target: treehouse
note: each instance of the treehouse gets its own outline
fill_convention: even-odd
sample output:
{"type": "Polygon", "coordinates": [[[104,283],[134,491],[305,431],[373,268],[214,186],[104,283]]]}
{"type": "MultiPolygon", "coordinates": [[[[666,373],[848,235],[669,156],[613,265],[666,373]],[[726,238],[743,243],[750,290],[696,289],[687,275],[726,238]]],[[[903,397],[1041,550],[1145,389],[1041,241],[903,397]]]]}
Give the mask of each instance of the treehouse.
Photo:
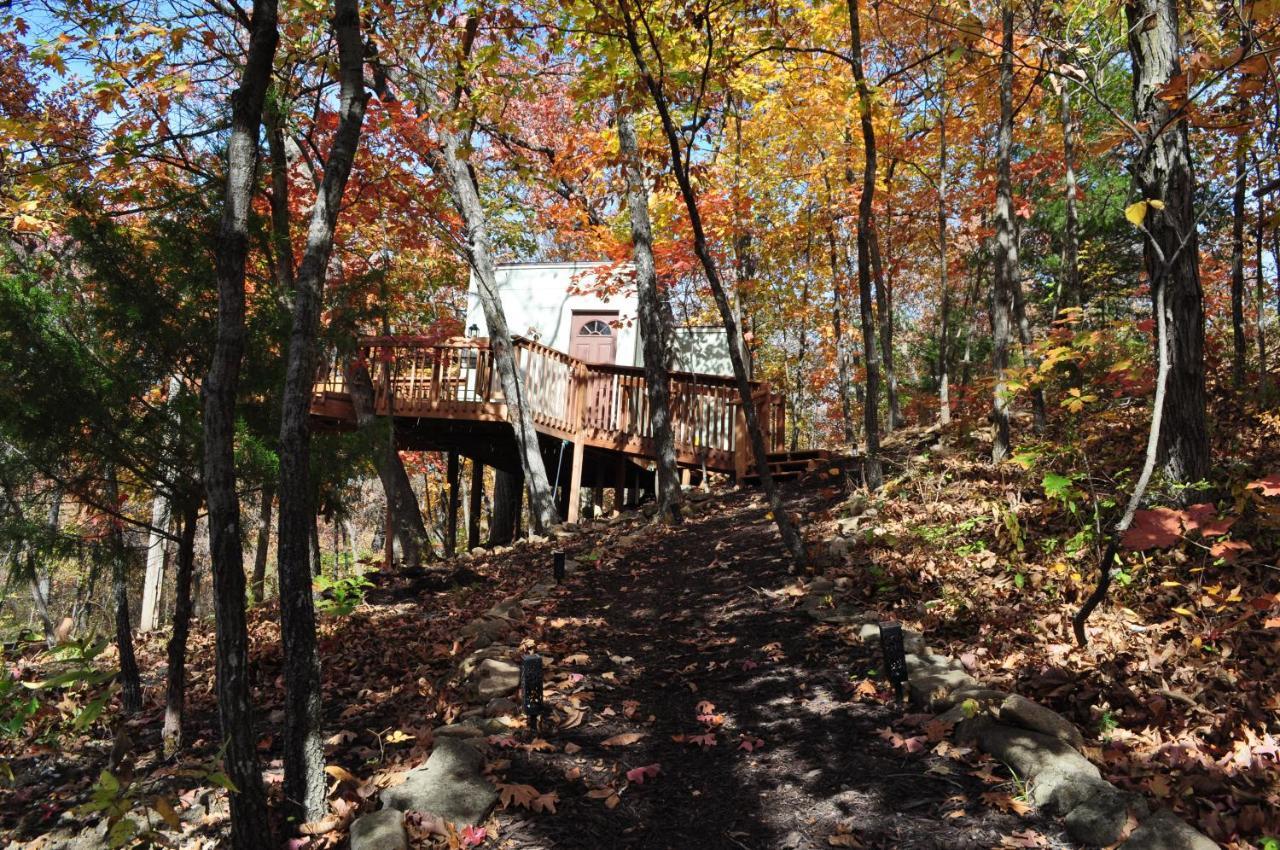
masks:
{"type": "MultiPolygon", "coordinates": [[[[595,505],[602,504],[603,489],[614,488],[614,505],[633,504],[654,486],[655,448],[637,330],[635,293],[624,280],[602,280],[610,272],[604,264],[520,264],[499,268],[499,291],[510,330],[525,404],[531,409],[549,479],[555,487],[562,517],[578,520],[585,489],[593,491],[595,505]]],[[[368,365],[373,389],[372,414],[393,419],[397,444],[403,450],[447,452],[518,475],[521,468],[508,408],[494,364],[473,279],[466,318],[467,336],[442,340],[415,336],[369,337],[359,340],[359,360],[368,365]]],[[[670,399],[677,460],[686,480],[722,472],[743,483],[756,477],[739,391],[731,374],[723,329],[683,328],[676,333],[677,369],[671,373],[670,399]]],[[[784,474],[813,465],[818,455],[784,453],[784,400],[765,383],[751,382],[751,401],[762,425],[773,471],[784,474]]],[[[312,393],[311,417],[316,429],[352,430],[358,423],[347,370],[340,364],[321,373],[312,393]]]]}

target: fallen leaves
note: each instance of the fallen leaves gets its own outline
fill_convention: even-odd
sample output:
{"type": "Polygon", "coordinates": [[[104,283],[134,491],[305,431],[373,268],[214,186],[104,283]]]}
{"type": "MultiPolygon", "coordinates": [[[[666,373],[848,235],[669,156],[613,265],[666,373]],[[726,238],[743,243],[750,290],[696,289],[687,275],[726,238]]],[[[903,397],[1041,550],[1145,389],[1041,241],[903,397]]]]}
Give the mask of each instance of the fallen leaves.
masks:
{"type": "Polygon", "coordinates": [[[500,805],[504,809],[514,805],[536,812],[543,812],[554,814],[559,800],[557,792],[540,793],[534,786],[526,784],[515,784],[497,783],[496,787],[499,793],[500,805]]]}
{"type": "Polygon", "coordinates": [[[645,780],[654,778],[660,773],[660,763],[654,763],[652,764],[636,767],[629,770],[625,774],[629,782],[639,785],[644,784],[645,780]]]}
{"type": "Polygon", "coordinates": [[[610,747],[619,746],[619,747],[632,745],[645,737],[647,733],[643,732],[625,732],[609,737],[601,742],[601,746],[610,747]]]}

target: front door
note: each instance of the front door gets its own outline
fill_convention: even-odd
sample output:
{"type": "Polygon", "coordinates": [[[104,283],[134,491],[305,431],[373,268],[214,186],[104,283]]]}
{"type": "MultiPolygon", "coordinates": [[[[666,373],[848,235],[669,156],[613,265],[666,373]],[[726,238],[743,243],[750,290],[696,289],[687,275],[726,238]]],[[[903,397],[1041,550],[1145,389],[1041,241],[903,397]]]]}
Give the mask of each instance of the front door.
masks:
{"type": "Polygon", "coordinates": [[[616,363],[616,349],[617,345],[616,330],[610,323],[617,320],[618,313],[576,312],[572,314],[571,331],[570,354],[576,358],[589,363],[599,363],[612,364],[616,363]]]}

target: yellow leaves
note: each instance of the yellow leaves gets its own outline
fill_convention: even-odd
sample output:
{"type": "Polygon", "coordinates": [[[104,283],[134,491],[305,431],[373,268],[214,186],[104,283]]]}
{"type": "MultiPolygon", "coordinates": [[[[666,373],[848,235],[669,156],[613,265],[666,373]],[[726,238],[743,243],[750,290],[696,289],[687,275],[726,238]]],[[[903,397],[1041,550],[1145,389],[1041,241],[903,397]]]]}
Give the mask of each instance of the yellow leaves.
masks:
{"type": "Polygon", "coordinates": [[[1194,612],[1184,607],[1180,606],[1174,606],[1171,610],[1176,613],[1182,616],[1189,617],[1194,616],[1194,612]]]}
{"type": "Polygon", "coordinates": [[[1124,213],[1127,220],[1136,227],[1142,227],[1149,210],[1154,209],[1158,211],[1163,210],[1165,206],[1164,202],[1158,199],[1149,199],[1136,202],[1126,207],[1124,213]]]}
{"type": "Polygon", "coordinates": [[[20,213],[14,217],[14,230],[18,232],[35,233],[42,232],[45,228],[45,222],[33,216],[20,213]]]}
{"type": "Polygon", "coordinates": [[[1072,413],[1080,413],[1087,404],[1097,401],[1098,397],[1094,394],[1090,393],[1084,393],[1078,388],[1070,388],[1066,397],[1065,396],[1059,403],[1061,407],[1065,408],[1072,413]]]}

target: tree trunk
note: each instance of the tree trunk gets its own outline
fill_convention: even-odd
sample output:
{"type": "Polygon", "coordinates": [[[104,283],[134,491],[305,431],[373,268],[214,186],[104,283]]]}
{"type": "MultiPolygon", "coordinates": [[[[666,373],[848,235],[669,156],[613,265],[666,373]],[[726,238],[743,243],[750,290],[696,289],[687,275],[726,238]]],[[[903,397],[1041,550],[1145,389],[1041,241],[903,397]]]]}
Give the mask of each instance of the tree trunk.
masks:
{"type": "Polygon", "coordinates": [[[478,460],[473,458],[470,462],[471,473],[469,492],[467,532],[467,551],[478,548],[480,540],[480,526],[482,510],[482,500],[484,492],[484,465],[478,460]]]}
{"type": "Polygon", "coordinates": [[[460,471],[459,458],[456,452],[447,452],[446,489],[446,506],[445,529],[442,558],[453,558],[457,553],[457,540],[458,518],[461,498],[460,487],[460,471]]]}
{"type": "Polygon", "coordinates": [[[1078,220],[1077,183],[1074,160],[1075,146],[1075,124],[1071,105],[1070,86],[1067,80],[1062,80],[1060,94],[1060,119],[1062,130],[1064,173],[1065,215],[1062,249],[1062,274],[1058,296],[1058,312],[1064,309],[1083,306],[1084,300],[1079,268],[1079,227],[1078,220]]]}
{"type": "Polygon", "coordinates": [[[939,410],[939,424],[944,425],[949,424],[951,416],[949,362],[950,311],[950,290],[948,276],[948,252],[947,203],[948,181],[948,152],[946,131],[947,107],[945,96],[943,94],[939,114],[939,168],[937,189],[938,201],[936,220],[939,263],[939,288],[941,293],[937,367],[939,410]]]}
{"type": "Polygon", "coordinates": [[[839,253],[836,242],[833,223],[827,222],[827,236],[833,294],[832,325],[837,375],[837,389],[841,407],[843,438],[849,445],[854,446],[857,439],[851,394],[852,370],[849,360],[848,346],[844,339],[844,314],[845,310],[842,293],[844,288],[840,270],[839,253]]]}
{"type": "Polygon", "coordinates": [[[248,683],[248,645],[245,618],[245,586],[234,453],[237,387],[245,340],[245,264],[248,245],[247,223],[255,175],[262,108],[278,40],[276,0],[254,0],[247,55],[239,88],[231,94],[231,132],[227,144],[227,177],[215,261],[219,300],[217,337],[204,387],[205,483],[208,497],[210,548],[215,586],[217,687],[225,770],[239,792],[229,795],[234,850],[266,850],[274,846],[258,759],[248,683]]]}
{"type": "Polygon", "coordinates": [[[803,542],[796,530],[782,502],[768,464],[768,454],[741,347],[735,343],[741,331],[707,241],[697,197],[683,156],[680,132],[676,126],[662,85],[651,73],[640,44],[638,31],[627,0],[620,4],[626,26],[626,36],[633,58],[658,111],[670,152],[672,170],[679,186],[693,234],[694,250],[706,276],[730,342],[728,350],[757,472],[783,543],[796,566],[802,565],[806,558],[803,542]]]}
{"type": "Polygon", "coordinates": [[[1244,388],[1247,347],[1244,310],[1245,273],[1244,268],[1246,197],[1247,178],[1245,145],[1238,141],[1235,156],[1235,181],[1233,193],[1231,259],[1231,311],[1233,338],[1232,379],[1233,387],[1238,391],[1244,388]]]}
{"type": "Polygon", "coordinates": [[[262,490],[251,589],[253,601],[260,604],[265,598],[265,584],[266,568],[268,560],[275,489],[272,483],[264,483],[262,490]]]}
{"type": "MultiPolygon", "coordinates": [[[[1257,215],[1254,234],[1256,261],[1255,292],[1256,308],[1256,333],[1259,361],[1259,398],[1265,400],[1268,394],[1269,373],[1268,368],[1268,359],[1265,330],[1266,310],[1266,286],[1264,272],[1264,254],[1266,211],[1265,198],[1257,197],[1257,215]]],[[[1255,159],[1255,171],[1261,176],[1255,159]]],[[[1275,259],[1280,262],[1280,255],[1275,259]]]]}
{"type": "Polygon", "coordinates": [[[487,547],[510,544],[514,540],[517,530],[523,495],[523,483],[520,475],[495,468],[495,479],[492,512],[487,547]]]}
{"type": "Polygon", "coordinates": [[[1203,294],[1198,270],[1199,256],[1195,224],[1195,185],[1186,120],[1162,97],[1171,81],[1182,73],[1179,62],[1180,34],[1175,0],[1134,0],[1125,6],[1129,29],[1129,48],[1132,59],[1134,112],[1142,143],[1134,169],[1142,199],[1162,200],[1163,210],[1150,209],[1144,223],[1151,236],[1143,245],[1149,280],[1165,273],[1165,319],[1169,329],[1169,378],[1164,404],[1161,452],[1165,473],[1171,482],[1187,484],[1207,479],[1210,459],[1206,417],[1203,294]],[[1153,248],[1152,239],[1159,245],[1159,253],[1153,248]]]}
{"type": "MultiPolygon", "coordinates": [[[[124,543],[123,529],[119,520],[114,517],[109,517],[111,529],[108,539],[107,549],[112,569],[112,588],[116,644],[119,658],[119,677],[123,712],[129,715],[137,714],[142,709],[142,694],[140,676],[133,645],[127,583],[127,554],[124,543]]],[[[110,506],[118,504],[117,474],[114,468],[110,468],[107,473],[105,498],[110,506]]]]}
{"type": "Polygon", "coordinates": [[[165,716],[162,734],[164,752],[168,757],[176,754],[183,745],[182,732],[185,704],[185,658],[192,608],[192,576],[194,564],[194,547],[198,518],[198,505],[194,504],[182,510],[180,535],[175,576],[175,599],[173,615],[173,630],[167,645],[167,664],[165,716]]]}
{"type": "Polygon", "coordinates": [[[993,428],[992,462],[997,464],[1004,460],[1010,453],[1010,394],[1006,374],[1010,361],[1010,329],[1018,270],[1017,240],[1014,229],[1011,174],[1013,115],[1013,75],[1014,11],[1012,2],[1005,2],[1002,11],[1002,46],[999,64],[999,86],[1000,114],[997,139],[997,192],[995,214],[995,269],[992,302],[993,362],[994,381],[992,414],[993,428]]]}
{"type": "Polygon", "coordinates": [[[872,108],[871,96],[862,67],[862,47],[858,0],[848,0],[848,7],[851,47],[850,59],[859,99],[860,119],[864,150],[863,184],[859,203],[857,245],[859,294],[864,354],[866,361],[866,395],[864,403],[864,426],[866,450],[863,462],[864,481],[869,490],[878,490],[884,480],[879,457],[879,431],[878,412],[880,369],[872,310],[872,293],[874,221],[873,207],[876,181],[876,141],[871,112],[872,108]]]}
{"type": "Polygon", "coordinates": [[[340,85],[338,126],[334,135],[312,209],[304,253],[298,272],[283,398],[279,446],[280,459],[278,557],[279,590],[285,677],[284,793],[293,815],[303,822],[317,821],[326,813],[319,658],[316,650],[312,576],[319,561],[318,533],[310,477],[310,401],[316,369],[316,346],[324,284],[343,195],[359,145],[368,96],[363,83],[364,52],[358,0],[334,0],[332,25],[338,52],[340,85]]]}
{"type": "Polygon", "coordinates": [[[169,524],[170,514],[168,502],[163,495],[156,493],[153,497],[147,548],[142,600],[139,621],[139,631],[145,633],[158,628],[161,623],[161,606],[164,584],[164,576],[168,551],[168,537],[163,533],[169,524]]]}
{"type": "Polygon", "coordinates": [[[654,445],[657,456],[657,522],[681,522],[681,493],[670,407],[670,379],[667,364],[671,345],[662,316],[662,295],[659,291],[653,254],[648,187],[639,153],[636,135],[630,112],[619,100],[617,117],[620,151],[624,161],[627,201],[630,216],[633,261],[635,266],[639,318],[647,396],[654,445]]]}
{"type": "MultiPolygon", "coordinates": [[[[49,610],[49,595],[51,591],[51,583],[47,573],[42,576],[34,547],[28,544],[27,550],[29,582],[32,599],[43,628],[46,644],[52,649],[58,642],[57,630],[49,610]]],[[[60,487],[55,486],[50,491],[50,502],[47,525],[51,539],[56,537],[59,530],[62,493],[60,487]]]]}
{"type": "MultiPolygon", "coordinates": [[[[375,464],[390,512],[393,550],[399,553],[401,563],[413,568],[434,557],[418,501],[402,461],[392,445],[374,454],[375,464]]],[[[357,419],[357,426],[362,429],[373,425],[376,421],[373,384],[367,369],[363,364],[352,363],[347,369],[346,377],[357,419]]]]}
{"type": "MultiPolygon", "coordinates": [[[[1039,359],[1035,355],[1034,340],[1027,315],[1025,297],[1020,276],[1013,280],[1014,310],[1024,359],[1038,375],[1039,359]]],[[[1032,398],[1033,416],[1033,427],[1036,434],[1042,434],[1047,424],[1046,404],[1042,387],[1037,383],[1032,383],[1030,390],[1032,398]]]]}
{"type": "MultiPolygon", "coordinates": [[[[885,272],[881,258],[881,244],[878,218],[873,215],[869,243],[872,274],[875,287],[876,308],[878,320],[881,361],[883,368],[888,412],[885,432],[890,433],[905,424],[900,407],[893,348],[894,311],[890,276],[885,272]]],[[[892,181],[896,163],[891,159],[886,178],[887,196],[892,192],[892,181]]],[[[886,220],[891,221],[891,210],[887,210],[886,220]]]]}
{"type": "Polygon", "coordinates": [[[488,330],[490,347],[516,440],[529,495],[532,517],[538,532],[544,531],[558,524],[552,489],[548,480],[531,411],[525,400],[523,382],[518,372],[510,333],[498,291],[486,215],[481,204],[475,175],[463,151],[465,144],[460,132],[445,129],[441,134],[442,147],[454,200],[463,218],[467,236],[465,242],[469,260],[477,280],[477,289],[488,330]]]}

